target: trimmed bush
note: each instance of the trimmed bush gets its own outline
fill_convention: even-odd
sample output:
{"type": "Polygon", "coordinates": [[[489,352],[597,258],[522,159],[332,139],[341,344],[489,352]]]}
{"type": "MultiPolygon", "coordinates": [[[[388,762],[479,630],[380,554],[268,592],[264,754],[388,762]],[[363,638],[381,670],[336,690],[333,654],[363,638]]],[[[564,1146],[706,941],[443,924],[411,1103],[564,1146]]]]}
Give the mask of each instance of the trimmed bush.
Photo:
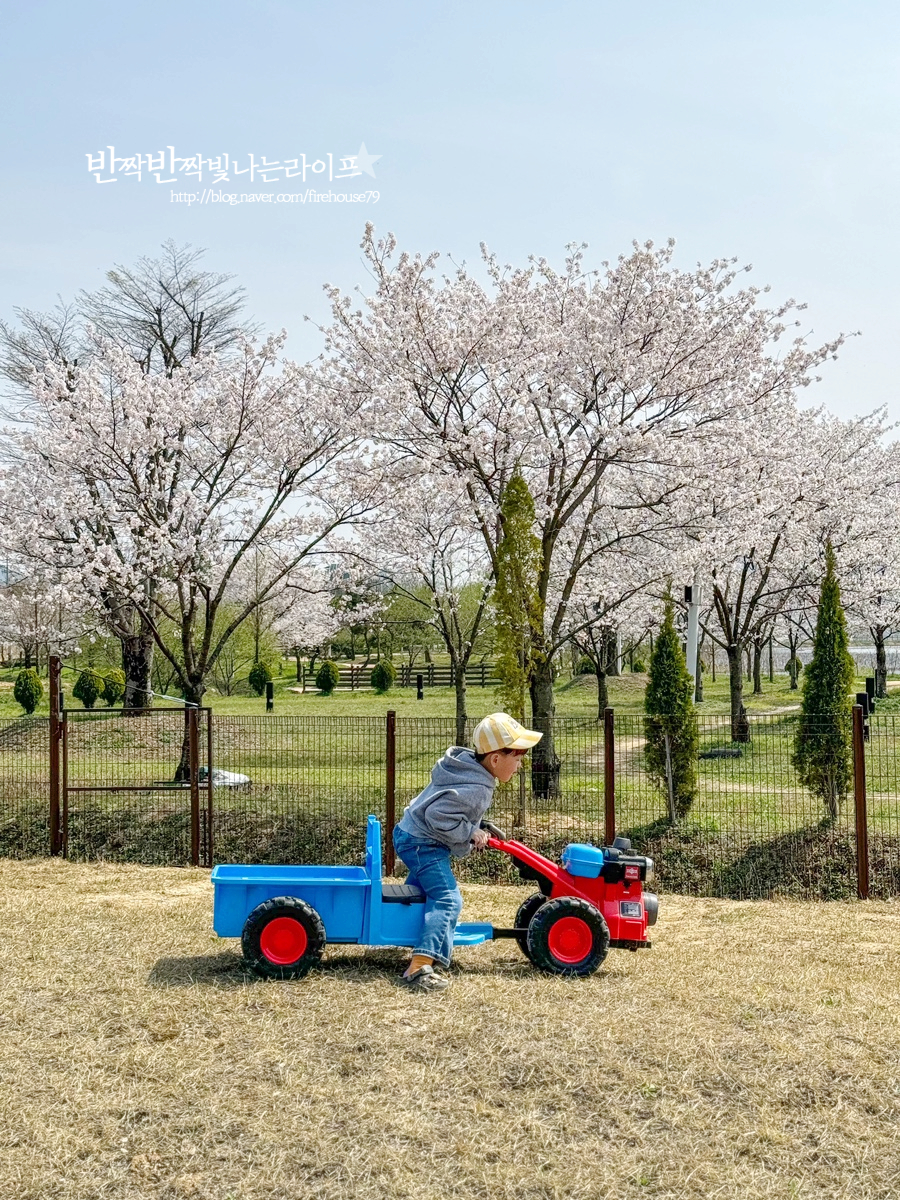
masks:
{"type": "Polygon", "coordinates": [[[339,682],[339,669],[336,663],[330,660],[325,660],[321,664],[317,671],[315,678],[316,688],[325,695],[331,695],[339,682]]]}
{"type": "Polygon", "coordinates": [[[104,680],[96,671],[89,668],[81,672],[73,690],[73,696],[81,702],[85,709],[92,709],[96,701],[103,694],[104,680]]]}
{"type": "Polygon", "coordinates": [[[19,672],[16,678],[14,686],[14,697],[28,715],[32,714],[43,695],[44,690],[42,682],[36,671],[32,668],[28,668],[19,672]]]}
{"type": "Polygon", "coordinates": [[[803,663],[801,659],[795,656],[788,659],[785,663],[784,668],[784,672],[790,675],[795,673],[799,675],[803,668],[803,663]]]}
{"type": "Polygon", "coordinates": [[[115,707],[123,698],[125,693],[126,679],[125,672],[117,668],[110,668],[105,673],[102,692],[102,697],[108,707],[115,707]]]}
{"type": "Polygon", "coordinates": [[[582,656],[579,660],[576,666],[575,675],[595,675],[595,666],[592,660],[586,656],[582,656]]]}
{"type": "Polygon", "coordinates": [[[664,618],[650,661],[649,677],[644,702],[645,713],[644,726],[646,739],[645,762],[648,775],[668,798],[670,819],[674,821],[685,816],[691,807],[695,796],[699,737],[697,717],[693,702],[694,682],[687,670],[684,654],[674,624],[674,606],[670,595],[666,600],[664,618]]]}
{"type": "Polygon", "coordinates": [[[377,663],[371,673],[370,678],[370,684],[377,693],[384,694],[391,688],[396,678],[396,672],[392,662],[385,660],[377,663]]]}
{"type": "Polygon", "coordinates": [[[834,551],[829,540],[826,549],[826,569],[821,588],[811,660],[804,673],[801,713],[796,732],[793,762],[802,783],[822,801],[829,819],[835,820],[853,783],[851,722],[852,718],[851,691],[855,677],[855,664],[849,652],[849,636],[837,577],[834,551]]]}
{"type": "Polygon", "coordinates": [[[258,662],[254,664],[249,673],[249,682],[252,689],[257,696],[262,696],[266,689],[266,684],[274,679],[272,673],[268,665],[262,662],[258,662]]]}
{"type": "Polygon", "coordinates": [[[636,658],[632,664],[632,671],[635,673],[642,673],[646,672],[646,665],[642,659],[636,658]]]}

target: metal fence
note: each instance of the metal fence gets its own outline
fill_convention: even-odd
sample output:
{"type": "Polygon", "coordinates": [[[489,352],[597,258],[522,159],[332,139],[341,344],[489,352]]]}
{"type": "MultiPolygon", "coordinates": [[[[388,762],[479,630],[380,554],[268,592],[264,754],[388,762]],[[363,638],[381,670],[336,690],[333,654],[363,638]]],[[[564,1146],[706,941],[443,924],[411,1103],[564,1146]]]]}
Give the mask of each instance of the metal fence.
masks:
{"type": "MultiPolygon", "coordinates": [[[[185,750],[186,714],[180,711],[154,710],[136,715],[105,711],[67,714],[63,737],[59,848],[73,858],[162,863],[229,861],[272,862],[360,862],[368,813],[378,814],[387,829],[428,779],[432,765],[455,739],[455,721],[449,718],[195,715],[197,751],[187,777],[175,782],[185,750]]],[[[836,817],[829,820],[823,802],[801,783],[793,762],[798,714],[752,717],[750,743],[732,743],[729,719],[702,717],[691,805],[673,822],[666,779],[648,769],[646,721],[639,716],[609,713],[607,723],[589,718],[556,718],[551,729],[559,775],[533,777],[526,765],[511,783],[498,787],[491,814],[495,823],[552,857],[569,841],[603,842],[614,828],[656,859],[660,888],[699,895],[750,897],[785,895],[808,898],[900,895],[900,716],[872,715],[854,780],[864,791],[851,780],[836,817]]],[[[22,717],[0,731],[0,855],[29,856],[50,853],[50,721],[22,717]]],[[[514,882],[506,856],[487,851],[459,863],[462,878],[514,882]]]]}

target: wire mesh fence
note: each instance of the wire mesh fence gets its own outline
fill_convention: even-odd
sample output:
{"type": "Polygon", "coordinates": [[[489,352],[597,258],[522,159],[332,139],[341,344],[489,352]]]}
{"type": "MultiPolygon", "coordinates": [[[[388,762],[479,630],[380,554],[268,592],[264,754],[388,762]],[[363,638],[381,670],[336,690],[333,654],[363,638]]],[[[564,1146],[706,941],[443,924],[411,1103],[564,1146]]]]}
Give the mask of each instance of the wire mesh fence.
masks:
{"type": "MultiPolygon", "coordinates": [[[[63,854],[74,860],[130,861],[157,864],[190,862],[192,857],[191,788],[189,774],[190,737],[187,710],[156,709],[131,712],[100,710],[68,713],[64,722],[62,801],[63,854]]],[[[198,861],[210,861],[209,753],[209,710],[196,712],[198,783],[202,781],[202,801],[199,805],[198,861]]]]}
{"type": "MultiPolygon", "coordinates": [[[[834,816],[820,793],[803,783],[794,764],[799,715],[792,713],[751,718],[749,743],[733,743],[728,718],[702,717],[689,801],[673,813],[668,779],[648,753],[648,726],[643,716],[614,715],[615,829],[656,860],[659,888],[693,894],[747,898],[783,895],[808,898],[855,897],[859,881],[852,773],[844,773],[834,816]]],[[[392,740],[384,717],[198,715],[200,802],[194,817],[202,861],[359,863],[363,856],[366,816],[373,812],[383,821],[387,841],[391,807],[397,816],[426,783],[436,759],[456,740],[454,718],[396,718],[392,740]]],[[[192,861],[191,789],[182,774],[187,720],[180,711],[155,710],[133,716],[105,711],[68,716],[64,749],[65,851],[73,858],[176,864],[192,861]]],[[[602,721],[585,718],[557,718],[544,735],[551,767],[526,762],[514,780],[497,787],[490,818],[509,833],[553,858],[570,841],[603,842],[606,829],[606,772],[610,750],[602,721]]],[[[0,855],[48,854],[48,721],[23,717],[0,731],[0,855]]],[[[900,895],[900,717],[873,715],[865,748],[868,847],[872,896],[900,895]]],[[[503,854],[485,851],[457,863],[463,879],[519,882],[503,854]]],[[[808,725],[808,738],[827,737],[830,727],[825,723],[808,725]]]]}
{"type": "Polygon", "coordinates": [[[869,855],[873,896],[883,898],[900,895],[900,718],[893,714],[874,714],[869,720],[869,738],[866,744],[866,788],[869,855]]]}
{"type": "Polygon", "coordinates": [[[49,720],[45,718],[21,717],[0,730],[0,856],[21,858],[48,854],[50,850],[47,796],[49,787],[49,720]]]}
{"type": "MultiPolygon", "coordinates": [[[[616,825],[639,849],[654,856],[661,887],[685,893],[750,898],[783,895],[811,898],[847,898],[857,893],[852,775],[846,768],[836,816],[830,817],[826,801],[802,783],[793,761],[799,725],[798,714],[757,716],[751,720],[749,742],[733,742],[729,718],[704,718],[699,721],[699,746],[692,800],[687,813],[672,821],[666,780],[648,769],[647,750],[648,726],[642,717],[616,717],[616,825]]],[[[827,743],[833,726],[830,721],[806,722],[807,739],[827,743]]]]}
{"type": "Polygon", "coordinates": [[[214,753],[216,771],[242,776],[237,780],[215,775],[213,833],[216,861],[284,862],[359,862],[364,857],[366,817],[372,812],[385,819],[386,720],[378,717],[255,716],[220,716],[215,718],[214,753]]]}

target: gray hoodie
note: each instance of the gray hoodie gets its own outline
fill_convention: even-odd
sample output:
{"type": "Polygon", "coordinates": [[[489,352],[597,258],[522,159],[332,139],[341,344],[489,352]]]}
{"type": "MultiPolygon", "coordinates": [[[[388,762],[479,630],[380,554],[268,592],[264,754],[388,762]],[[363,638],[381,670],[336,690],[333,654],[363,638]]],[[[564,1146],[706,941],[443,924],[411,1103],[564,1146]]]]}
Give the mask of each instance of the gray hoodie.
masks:
{"type": "Polygon", "coordinates": [[[465,857],[471,850],[471,839],[490,805],[497,780],[477,761],[471,748],[451,745],[433,768],[429,785],[411,801],[398,824],[399,828],[412,836],[432,839],[448,847],[455,857],[465,857]]]}

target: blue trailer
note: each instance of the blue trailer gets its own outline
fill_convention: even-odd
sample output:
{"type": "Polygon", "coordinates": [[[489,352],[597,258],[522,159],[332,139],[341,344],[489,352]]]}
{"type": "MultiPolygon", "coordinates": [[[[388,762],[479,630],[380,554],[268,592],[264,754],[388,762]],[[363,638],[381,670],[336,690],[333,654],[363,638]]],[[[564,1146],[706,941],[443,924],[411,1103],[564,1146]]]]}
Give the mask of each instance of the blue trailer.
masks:
{"type": "MultiPolygon", "coordinates": [[[[271,865],[220,864],[211,872],[214,889],[214,931],[221,937],[241,937],[245,960],[258,974],[281,979],[302,977],[319,959],[326,943],[413,947],[420,938],[424,917],[425,895],[419,888],[404,884],[387,884],[382,881],[381,827],[376,817],[368,816],[365,866],[271,865]]],[[[458,923],[454,939],[454,946],[475,946],[494,936],[491,923],[458,923]]]]}
{"type": "MultiPolygon", "coordinates": [[[[258,975],[278,979],[301,978],[320,959],[326,943],[413,947],[420,943],[427,897],[417,886],[382,881],[381,825],[375,816],[368,817],[365,866],[273,865],[220,864],[213,869],[215,932],[221,937],[240,937],[245,961],[258,975]]],[[[635,950],[649,947],[648,928],[655,923],[659,900],[644,888],[653,875],[653,860],[633,853],[628,839],[616,838],[612,848],[578,844],[566,846],[559,865],[483,821],[490,835],[489,846],[510,856],[523,878],[535,882],[540,890],[523,901],[510,928],[498,928],[483,922],[458,923],[453,941],[456,947],[474,946],[499,937],[513,938],[534,967],[555,974],[587,976],[598,968],[610,948],[635,950]]]]}

